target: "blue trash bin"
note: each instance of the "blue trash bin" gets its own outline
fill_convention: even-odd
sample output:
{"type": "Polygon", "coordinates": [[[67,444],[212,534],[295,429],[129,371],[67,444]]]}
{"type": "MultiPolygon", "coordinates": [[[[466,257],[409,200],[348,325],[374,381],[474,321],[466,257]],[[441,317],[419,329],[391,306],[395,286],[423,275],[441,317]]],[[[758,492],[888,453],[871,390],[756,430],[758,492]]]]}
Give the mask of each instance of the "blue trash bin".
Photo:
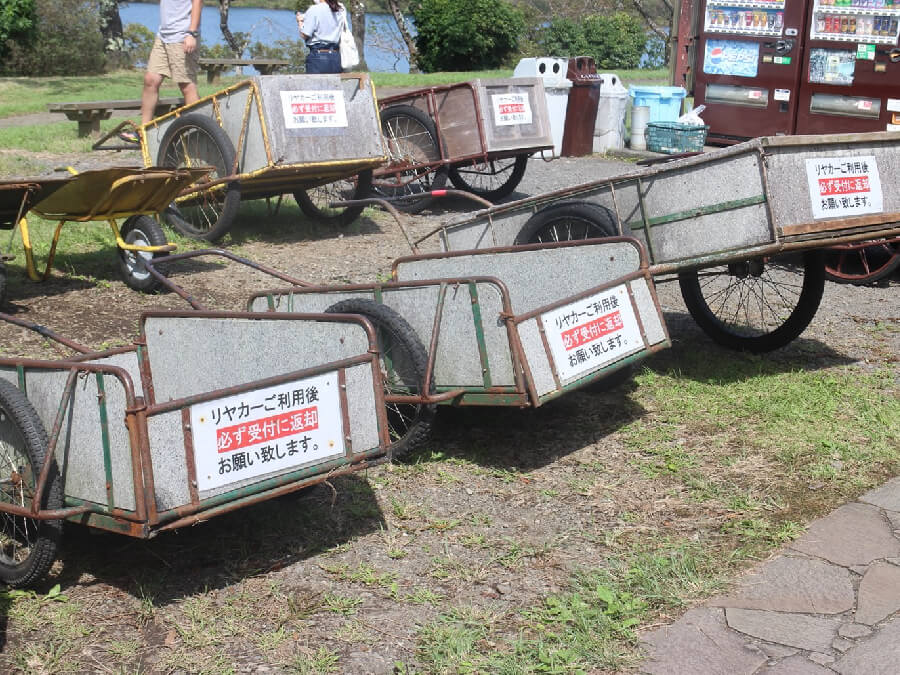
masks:
{"type": "Polygon", "coordinates": [[[686,95],[686,91],[683,87],[667,86],[647,86],[631,85],[628,92],[633,99],[633,106],[647,106],[650,110],[649,122],[675,122],[681,114],[682,103],[686,95]]]}

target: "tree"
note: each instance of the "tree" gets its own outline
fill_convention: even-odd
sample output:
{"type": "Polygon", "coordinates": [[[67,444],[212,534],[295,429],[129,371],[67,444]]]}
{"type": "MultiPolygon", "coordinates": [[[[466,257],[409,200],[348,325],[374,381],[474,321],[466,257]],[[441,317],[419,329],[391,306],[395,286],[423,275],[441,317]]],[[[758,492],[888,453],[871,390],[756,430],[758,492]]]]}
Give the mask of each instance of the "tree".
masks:
{"type": "Polygon", "coordinates": [[[122,52],[125,48],[125,43],[121,18],[119,13],[118,0],[98,0],[99,8],[98,14],[99,18],[100,30],[105,42],[105,50],[108,52],[122,52]]]}
{"type": "Polygon", "coordinates": [[[400,35],[408,50],[409,56],[408,60],[410,68],[410,72],[414,72],[418,70],[418,51],[416,47],[415,40],[410,31],[405,18],[399,6],[397,0],[388,0],[389,9],[396,23],[400,35]]]}
{"type": "Polygon", "coordinates": [[[414,41],[418,52],[417,62],[420,68],[427,72],[442,70],[458,71],[492,69],[500,66],[517,50],[519,38],[525,27],[523,16],[519,10],[504,0],[414,0],[410,7],[414,17],[418,33],[414,41]]]}
{"type": "Polygon", "coordinates": [[[228,27],[228,16],[230,8],[231,0],[219,0],[220,25],[220,29],[227,44],[233,53],[235,57],[241,57],[245,44],[238,41],[228,27]]]}
{"type": "Polygon", "coordinates": [[[0,0],[0,57],[5,57],[9,49],[8,40],[23,45],[27,45],[32,41],[35,35],[36,21],[36,8],[34,0],[0,0]]]}

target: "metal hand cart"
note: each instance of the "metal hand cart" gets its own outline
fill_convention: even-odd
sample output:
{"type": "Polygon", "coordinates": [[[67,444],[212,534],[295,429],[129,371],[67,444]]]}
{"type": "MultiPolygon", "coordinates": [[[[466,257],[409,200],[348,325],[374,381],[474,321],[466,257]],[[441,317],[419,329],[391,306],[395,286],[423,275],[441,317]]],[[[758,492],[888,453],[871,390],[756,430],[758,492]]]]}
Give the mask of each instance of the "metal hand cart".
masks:
{"type": "MultiPolygon", "coordinates": [[[[311,216],[342,225],[356,219],[363,207],[337,212],[324,209],[306,194],[308,190],[327,184],[350,191],[341,197],[367,196],[372,169],[386,162],[372,84],[367,74],[350,73],[339,75],[273,75],[251,78],[155,119],[138,129],[145,164],[173,167],[211,166],[214,171],[179,195],[162,215],[170,225],[186,236],[216,242],[230,230],[242,200],[278,197],[292,192],[302,210],[311,216]]],[[[130,122],[124,122],[94,146],[100,148],[130,122]]]]}
{"type": "Polygon", "coordinates": [[[825,279],[822,248],[868,240],[890,240],[900,234],[900,133],[874,133],[760,138],[731,147],[495,207],[449,222],[425,237],[438,237],[445,250],[462,250],[485,247],[632,234],[646,246],[653,276],[677,273],[684,302],[694,319],[715,341],[732,348],[760,352],[780,348],[798,336],[811,321],[821,300],[825,279]]]}
{"type": "Polygon", "coordinates": [[[140,336],[132,346],[95,353],[44,328],[1,314],[0,319],[33,329],[79,353],[63,360],[0,358],[0,552],[0,580],[13,587],[39,582],[53,563],[64,520],[140,538],[148,538],[384,461],[387,457],[387,424],[374,327],[360,316],[157,311],[141,315],[140,336]]]}
{"type": "Polygon", "coordinates": [[[867,285],[876,283],[888,278],[900,268],[900,236],[878,240],[869,240],[844,244],[826,249],[825,254],[825,279],[839,283],[847,283],[857,285],[867,285]]]}
{"type": "Polygon", "coordinates": [[[429,199],[415,196],[444,188],[448,177],[455,187],[494,202],[509,195],[521,181],[530,155],[552,149],[553,145],[542,80],[538,78],[482,80],[432,87],[380,99],[382,132],[388,149],[389,164],[374,171],[372,186],[375,195],[390,198],[410,197],[407,201],[394,201],[397,207],[409,213],[419,212],[431,203],[429,199]]]}
{"type": "MultiPolygon", "coordinates": [[[[118,247],[120,270],[126,283],[137,290],[152,291],[156,283],[143,267],[143,260],[174,250],[174,245],[169,245],[161,226],[150,215],[163,210],[181,190],[207,173],[207,168],[195,167],[190,169],[130,168],[117,168],[89,171],[61,177],[27,178],[0,181],[0,229],[19,230],[22,238],[28,275],[33,281],[44,281],[49,275],[64,223],[105,220],[109,223],[118,247]],[[45,218],[58,220],[46,266],[42,273],[36,270],[26,214],[35,213],[45,218]],[[125,219],[120,229],[116,222],[121,218],[125,219]]],[[[0,303],[6,297],[6,268],[0,262],[0,303]]]]}

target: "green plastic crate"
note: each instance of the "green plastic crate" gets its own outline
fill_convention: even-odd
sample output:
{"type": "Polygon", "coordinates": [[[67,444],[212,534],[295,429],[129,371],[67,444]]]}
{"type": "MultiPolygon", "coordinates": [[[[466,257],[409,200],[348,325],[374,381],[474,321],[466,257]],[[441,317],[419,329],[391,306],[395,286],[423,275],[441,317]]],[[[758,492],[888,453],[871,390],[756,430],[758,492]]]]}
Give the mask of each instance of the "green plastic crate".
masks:
{"type": "Polygon", "coordinates": [[[709,127],[708,125],[693,125],[677,122],[649,122],[646,128],[646,143],[648,151],[669,154],[673,154],[689,152],[702,152],[709,127]]]}

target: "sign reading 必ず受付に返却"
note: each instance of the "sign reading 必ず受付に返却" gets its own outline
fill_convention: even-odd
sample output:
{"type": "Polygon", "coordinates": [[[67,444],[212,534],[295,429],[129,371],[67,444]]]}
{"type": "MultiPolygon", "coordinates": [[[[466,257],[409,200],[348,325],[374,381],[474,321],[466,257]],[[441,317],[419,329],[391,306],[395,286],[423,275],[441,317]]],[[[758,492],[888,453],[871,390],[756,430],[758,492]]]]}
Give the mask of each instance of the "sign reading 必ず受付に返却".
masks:
{"type": "Polygon", "coordinates": [[[193,405],[190,409],[192,439],[198,490],[202,491],[344,455],[345,450],[340,398],[337,374],[332,372],[281,384],[262,388],[193,405]]]}
{"type": "Polygon", "coordinates": [[[343,90],[304,90],[302,91],[281,91],[282,110],[286,129],[347,127],[348,123],[343,90]]]}
{"type": "Polygon", "coordinates": [[[877,163],[874,156],[859,156],[855,157],[819,157],[805,160],[813,218],[818,219],[840,217],[850,217],[883,212],[883,197],[877,163]]]}

